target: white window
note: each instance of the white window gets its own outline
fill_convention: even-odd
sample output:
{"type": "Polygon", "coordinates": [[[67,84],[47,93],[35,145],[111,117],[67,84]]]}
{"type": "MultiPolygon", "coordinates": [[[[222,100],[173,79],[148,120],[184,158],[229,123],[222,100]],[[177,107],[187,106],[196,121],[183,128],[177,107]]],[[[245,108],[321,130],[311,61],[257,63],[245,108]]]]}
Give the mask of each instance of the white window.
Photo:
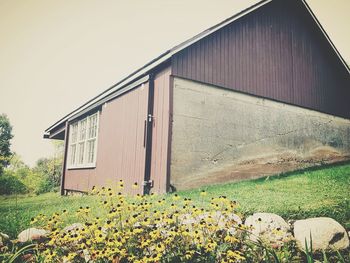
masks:
{"type": "Polygon", "coordinates": [[[68,169],[73,168],[84,168],[95,167],[96,165],[97,142],[98,130],[99,112],[89,116],[70,125],[69,147],[68,150],[68,169]]]}

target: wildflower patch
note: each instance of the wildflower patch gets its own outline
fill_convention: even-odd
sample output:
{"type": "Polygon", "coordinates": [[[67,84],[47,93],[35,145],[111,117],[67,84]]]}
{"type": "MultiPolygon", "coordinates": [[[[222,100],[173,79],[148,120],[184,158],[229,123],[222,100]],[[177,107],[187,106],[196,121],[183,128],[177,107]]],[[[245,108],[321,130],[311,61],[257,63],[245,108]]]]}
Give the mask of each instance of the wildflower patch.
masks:
{"type": "MultiPolygon", "coordinates": [[[[259,230],[251,224],[242,224],[242,216],[237,211],[239,205],[236,201],[224,196],[211,197],[209,206],[200,201],[207,197],[206,191],[199,192],[197,203],[190,198],[174,194],[167,197],[156,194],[128,196],[123,193],[124,184],[121,180],[115,189],[104,187],[100,189],[94,188],[90,194],[95,196],[99,203],[98,213],[88,206],[82,206],[73,212],[67,209],[48,215],[41,214],[31,219],[31,226],[50,233],[42,240],[19,244],[14,243],[11,249],[7,246],[2,247],[0,258],[6,259],[16,258],[20,260],[31,260],[35,262],[175,262],[289,262],[303,259],[303,252],[298,249],[293,238],[277,243],[271,244],[271,240],[260,237],[261,228],[265,223],[260,214],[255,216],[259,230]],[[74,217],[79,218],[79,222],[67,226],[65,218],[74,217]]],[[[269,231],[276,237],[280,236],[281,226],[270,224],[269,231]]],[[[134,183],[133,188],[137,189],[138,185],[134,183]]]]}
{"type": "MultiPolygon", "coordinates": [[[[163,197],[152,194],[145,196],[140,195],[128,196],[122,193],[123,184],[121,180],[117,189],[105,188],[100,189],[94,188],[91,193],[98,196],[103,215],[97,217],[93,216],[90,206],[82,206],[76,211],[59,211],[50,216],[40,214],[31,220],[33,226],[40,227],[50,232],[47,242],[37,244],[36,255],[45,262],[84,262],[133,262],[137,263],[146,262],[241,262],[253,257],[255,253],[266,255],[264,246],[255,246],[248,238],[249,228],[242,224],[240,217],[235,214],[238,203],[223,196],[212,198],[210,206],[205,208],[194,204],[191,199],[181,197],[176,194],[167,200],[163,197]],[[75,212],[81,221],[75,224],[76,227],[68,227],[64,225],[64,218],[75,212]]],[[[206,191],[201,191],[200,197],[206,196],[206,191]]],[[[133,188],[138,186],[134,183],[133,188]]]]}

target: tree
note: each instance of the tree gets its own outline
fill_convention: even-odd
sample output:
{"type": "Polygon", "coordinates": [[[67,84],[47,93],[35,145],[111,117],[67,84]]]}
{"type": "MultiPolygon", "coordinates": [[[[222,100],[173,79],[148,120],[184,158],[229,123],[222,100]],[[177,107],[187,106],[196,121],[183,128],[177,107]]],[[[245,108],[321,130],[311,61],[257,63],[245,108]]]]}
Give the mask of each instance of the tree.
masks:
{"type": "Polygon", "coordinates": [[[6,169],[7,170],[12,171],[16,171],[23,168],[28,167],[21,158],[16,152],[13,152],[11,157],[10,160],[9,164],[6,169]]]}
{"type": "Polygon", "coordinates": [[[10,141],[13,137],[12,132],[12,127],[8,118],[6,114],[1,114],[0,117],[0,175],[2,174],[3,170],[3,168],[8,166],[7,165],[10,163],[10,159],[12,155],[12,153],[10,149],[11,144],[10,141]]]}
{"type": "Polygon", "coordinates": [[[27,177],[31,170],[21,159],[20,156],[13,152],[8,165],[3,171],[3,173],[0,177],[0,195],[7,194],[5,195],[12,194],[21,194],[26,193],[30,190],[25,183],[27,177]]]}
{"type": "Polygon", "coordinates": [[[63,157],[64,147],[63,141],[54,141],[55,152],[53,157],[46,158],[42,158],[37,161],[36,166],[32,170],[33,173],[39,175],[42,179],[39,187],[36,193],[41,193],[51,191],[58,187],[60,183],[62,172],[63,157]]]}

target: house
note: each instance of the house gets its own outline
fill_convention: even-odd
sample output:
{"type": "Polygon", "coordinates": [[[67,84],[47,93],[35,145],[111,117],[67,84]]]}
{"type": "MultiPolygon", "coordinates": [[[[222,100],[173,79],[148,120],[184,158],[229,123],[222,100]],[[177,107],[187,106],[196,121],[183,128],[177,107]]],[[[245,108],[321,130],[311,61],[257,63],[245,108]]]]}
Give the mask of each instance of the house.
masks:
{"type": "Polygon", "coordinates": [[[45,131],[44,138],[65,140],[65,152],[61,190],[62,195],[69,191],[88,191],[94,186],[113,185],[122,178],[127,191],[143,193],[155,192],[162,193],[175,189],[184,189],[222,182],[254,178],[303,168],[320,164],[350,160],[350,70],[304,0],[264,0],[173,48],[164,53],[52,125],[45,131]],[[144,187],[138,190],[132,190],[131,185],[135,182],[144,187]]]}

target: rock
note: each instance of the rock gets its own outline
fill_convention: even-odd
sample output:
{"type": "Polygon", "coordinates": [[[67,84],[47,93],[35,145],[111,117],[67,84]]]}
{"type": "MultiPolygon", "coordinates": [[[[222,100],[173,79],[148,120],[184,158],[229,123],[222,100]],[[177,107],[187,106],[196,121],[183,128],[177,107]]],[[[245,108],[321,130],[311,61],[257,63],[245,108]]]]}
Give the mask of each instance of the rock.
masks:
{"type": "Polygon", "coordinates": [[[290,241],[293,238],[290,232],[290,227],[283,218],[278,215],[270,213],[256,213],[247,218],[245,222],[246,226],[251,228],[251,232],[250,239],[255,241],[259,238],[266,242],[270,243],[273,247],[277,247],[281,246],[286,242],[290,241]]]}
{"type": "Polygon", "coordinates": [[[84,225],[80,223],[73,223],[73,224],[66,226],[63,230],[66,232],[76,231],[76,230],[84,228],[84,225]]]}
{"type": "Polygon", "coordinates": [[[0,247],[4,246],[6,242],[10,241],[9,240],[9,236],[5,234],[0,232],[0,247]]]}
{"type": "Polygon", "coordinates": [[[242,224],[242,220],[241,219],[237,214],[232,213],[226,214],[221,213],[223,212],[218,211],[214,213],[213,217],[215,220],[219,220],[218,223],[219,227],[224,227],[226,222],[234,222],[236,224],[242,224]]]}
{"type": "Polygon", "coordinates": [[[217,212],[211,213],[212,219],[215,221],[213,222],[217,222],[219,229],[224,230],[226,229],[230,234],[235,234],[236,230],[236,227],[240,224],[242,224],[242,222],[241,218],[237,215],[233,213],[226,214],[219,211],[215,211],[217,212]]]}
{"type": "Polygon", "coordinates": [[[48,236],[49,232],[43,229],[31,228],[30,228],[21,232],[18,236],[18,241],[23,243],[26,242],[36,240],[40,240],[45,238],[48,236]]]}
{"type": "Polygon", "coordinates": [[[296,240],[299,247],[305,250],[305,239],[310,249],[310,234],[311,232],[312,243],[312,247],[314,251],[319,250],[340,250],[345,249],[349,247],[349,238],[346,231],[338,222],[331,218],[323,217],[318,218],[311,218],[303,220],[299,220],[294,223],[294,236],[296,240]]]}
{"type": "Polygon", "coordinates": [[[190,214],[185,214],[180,216],[179,220],[180,220],[181,224],[188,225],[190,229],[191,228],[193,224],[194,225],[200,224],[201,220],[203,220],[207,223],[217,224],[220,230],[226,230],[232,234],[236,233],[236,229],[235,227],[240,224],[242,224],[242,222],[241,218],[237,215],[233,213],[226,214],[219,211],[215,211],[210,213],[206,212],[197,216],[194,216],[190,214]]]}
{"type": "Polygon", "coordinates": [[[199,224],[201,220],[205,220],[209,222],[212,221],[212,223],[217,223],[220,228],[224,228],[227,222],[233,222],[236,224],[241,224],[242,222],[241,218],[237,215],[233,213],[227,214],[227,215],[218,211],[214,211],[216,212],[209,213],[207,212],[194,217],[190,214],[185,214],[183,215],[179,218],[182,224],[188,225],[195,224],[199,224]]]}
{"type": "Polygon", "coordinates": [[[85,262],[90,262],[91,258],[91,256],[89,252],[89,250],[85,249],[83,250],[83,254],[85,262]]]}

